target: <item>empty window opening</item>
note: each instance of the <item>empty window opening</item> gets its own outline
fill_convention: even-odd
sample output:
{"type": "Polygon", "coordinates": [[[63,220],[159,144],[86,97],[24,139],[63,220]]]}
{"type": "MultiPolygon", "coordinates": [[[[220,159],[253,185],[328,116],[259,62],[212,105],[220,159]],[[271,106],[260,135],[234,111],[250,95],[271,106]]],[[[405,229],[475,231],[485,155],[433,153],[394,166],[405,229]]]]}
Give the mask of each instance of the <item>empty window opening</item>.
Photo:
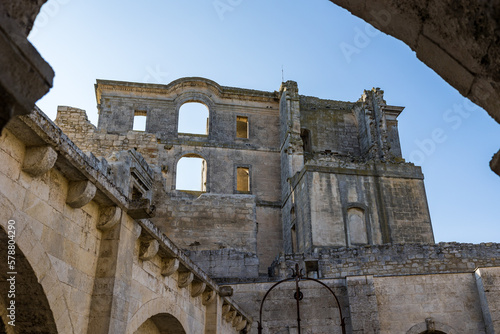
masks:
{"type": "Polygon", "coordinates": [[[307,277],[317,279],[318,277],[319,266],[318,265],[318,261],[305,261],[307,277]]]}
{"type": "Polygon", "coordinates": [[[249,168],[243,167],[237,167],[237,191],[240,192],[250,192],[250,183],[249,168]]]}
{"type": "Polygon", "coordinates": [[[135,111],[134,113],[133,126],[133,130],[136,131],[145,131],[146,129],[147,112],[145,111],[135,111]]]}
{"type": "Polygon", "coordinates": [[[206,105],[198,102],[189,102],[185,103],[180,107],[179,112],[178,133],[208,135],[209,111],[206,105]]]}
{"type": "Polygon", "coordinates": [[[249,138],[249,132],[248,121],[248,117],[241,116],[237,116],[236,125],[236,137],[239,138],[249,138]]]}
{"type": "Polygon", "coordinates": [[[304,128],[301,129],[301,133],[300,135],[303,142],[303,149],[304,153],[312,153],[311,134],[309,130],[304,128]]]}
{"type": "Polygon", "coordinates": [[[292,253],[296,253],[298,251],[297,248],[297,237],[296,228],[294,224],[291,228],[292,253]]]}
{"type": "Polygon", "coordinates": [[[176,189],[180,190],[199,191],[206,192],[207,174],[207,165],[205,160],[198,156],[194,155],[188,156],[190,155],[182,157],[177,163],[176,178],[176,189]]]}

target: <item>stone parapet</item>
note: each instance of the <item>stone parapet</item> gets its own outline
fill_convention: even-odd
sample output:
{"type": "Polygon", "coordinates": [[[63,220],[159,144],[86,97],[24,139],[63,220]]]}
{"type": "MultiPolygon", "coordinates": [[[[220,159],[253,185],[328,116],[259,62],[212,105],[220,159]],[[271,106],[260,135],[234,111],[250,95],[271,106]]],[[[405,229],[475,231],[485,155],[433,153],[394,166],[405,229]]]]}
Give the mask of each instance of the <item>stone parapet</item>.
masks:
{"type": "Polygon", "coordinates": [[[288,254],[280,255],[271,266],[270,270],[275,279],[288,277],[290,268],[297,262],[311,275],[323,278],[335,278],[364,275],[383,276],[433,274],[472,272],[479,267],[489,267],[500,266],[500,244],[494,243],[469,244],[465,243],[440,243],[438,244],[407,244],[379,245],[347,248],[347,247],[324,249],[316,249],[316,252],[301,254],[288,254]]]}

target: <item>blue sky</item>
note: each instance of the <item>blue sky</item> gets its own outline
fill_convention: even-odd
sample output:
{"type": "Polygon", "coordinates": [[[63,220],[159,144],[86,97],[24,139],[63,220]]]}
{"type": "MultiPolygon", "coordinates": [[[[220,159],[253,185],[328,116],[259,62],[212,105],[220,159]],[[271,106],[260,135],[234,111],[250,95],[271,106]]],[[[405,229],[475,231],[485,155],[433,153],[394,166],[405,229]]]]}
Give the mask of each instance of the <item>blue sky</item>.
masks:
{"type": "Polygon", "coordinates": [[[406,107],[399,119],[400,136],[404,159],[422,165],[436,241],[481,242],[500,241],[497,206],[500,196],[500,178],[490,171],[488,164],[492,156],[500,147],[500,126],[482,109],[472,104],[416,58],[415,53],[403,43],[380,32],[348,12],[326,0],[251,0],[147,0],[143,1],[49,0],[43,7],[29,38],[56,72],[54,87],[37,105],[50,117],[55,118],[57,105],[67,105],[85,109],[91,121],[97,124],[97,111],[93,85],[96,79],[105,79],[166,84],[181,77],[192,76],[206,77],[222,85],[270,91],[279,90],[283,70],[285,80],[298,81],[300,94],[347,101],[357,101],[365,89],[379,87],[384,90],[386,103],[406,107]]]}

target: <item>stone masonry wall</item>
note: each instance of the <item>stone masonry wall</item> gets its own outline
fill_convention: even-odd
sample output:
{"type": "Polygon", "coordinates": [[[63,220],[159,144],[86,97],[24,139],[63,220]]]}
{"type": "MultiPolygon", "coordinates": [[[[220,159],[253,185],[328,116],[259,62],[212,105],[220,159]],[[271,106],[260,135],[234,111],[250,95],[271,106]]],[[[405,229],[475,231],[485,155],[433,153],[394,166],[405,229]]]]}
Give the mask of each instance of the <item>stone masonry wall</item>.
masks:
{"type": "Polygon", "coordinates": [[[114,151],[126,150],[135,148],[146,160],[150,164],[158,164],[158,145],[156,136],[150,133],[135,131],[129,131],[124,134],[111,134],[98,132],[96,128],[89,120],[85,111],[77,108],[63,106],[59,106],[55,122],[71,140],[75,142],[79,148],[85,152],[91,152],[96,156],[108,157],[114,151]]]}
{"type": "Polygon", "coordinates": [[[434,323],[435,329],[447,333],[479,334],[486,333],[478,293],[473,273],[462,274],[416,275],[400,277],[374,277],[375,292],[377,300],[380,325],[380,334],[405,333],[418,333],[409,331],[412,327],[430,320],[434,323]]]}
{"type": "Polygon", "coordinates": [[[297,261],[304,264],[308,262],[317,262],[318,272],[318,277],[332,278],[361,275],[399,275],[441,273],[458,273],[462,272],[473,273],[475,268],[500,266],[500,244],[494,243],[472,244],[448,243],[441,243],[437,244],[402,244],[367,246],[347,248],[343,247],[331,249],[318,249],[317,253],[297,254],[293,255],[289,254],[280,256],[273,265],[274,277],[286,277],[289,273],[287,268],[293,265],[297,261]]]}
{"type": "Polygon", "coordinates": [[[359,141],[359,131],[352,110],[353,103],[329,100],[325,100],[313,97],[300,96],[301,127],[309,130],[311,135],[312,147],[313,152],[319,152],[327,150],[344,154],[349,154],[356,156],[360,156],[359,141]]]}
{"type": "Polygon", "coordinates": [[[215,250],[229,248],[239,251],[257,253],[256,242],[257,233],[255,196],[249,195],[226,195],[205,193],[198,196],[179,191],[174,197],[169,197],[162,200],[162,206],[157,208],[157,217],[153,219],[165,234],[171,236],[172,240],[181,248],[195,251],[208,250],[215,250]]]}

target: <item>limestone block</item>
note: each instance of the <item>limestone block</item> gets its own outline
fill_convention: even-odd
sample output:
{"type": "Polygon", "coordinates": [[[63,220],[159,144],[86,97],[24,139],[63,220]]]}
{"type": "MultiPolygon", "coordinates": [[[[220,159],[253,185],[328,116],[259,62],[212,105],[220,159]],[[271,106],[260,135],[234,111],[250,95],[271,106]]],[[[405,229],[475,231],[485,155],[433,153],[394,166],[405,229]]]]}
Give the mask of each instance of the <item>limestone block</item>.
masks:
{"type": "Polygon", "coordinates": [[[194,298],[199,296],[204,292],[206,287],[206,283],[204,282],[199,281],[197,282],[193,282],[191,285],[191,296],[194,298]]]}
{"type": "Polygon", "coordinates": [[[440,47],[428,38],[420,34],[416,52],[419,59],[433,69],[449,83],[461,92],[468,92],[472,85],[474,78],[473,74],[453,58],[440,47]]]}
{"type": "Polygon", "coordinates": [[[120,221],[121,217],[122,210],[118,207],[116,206],[112,206],[110,207],[105,207],[100,210],[100,215],[99,220],[97,226],[98,229],[103,230],[108,230],[112,228],[120,221]]]}
{"type": "Polygon", "coordinates": [[[51,169],[54,165],[57,159],[57,152],[50,146],[42,146],[40,147],[32,147],[27,149],[24,160],[22,170],[34,176],[39,176],[44,174],[51,169]]]}
{"type": "Polygon", "coordinates": [[[223,286],[219,288],[219,293],[222,297],[226,297],[234,295],[233,294],[233,288],[230,286],[223,286]]]}
{"type": "Polygon", "coordinates": [[[163,276],[167,276],[167,277],[171,275],[177,271],[179,267],[179,260],[176,258],[168,258],[170,259],[165,259],[163,265],[161,273],[163,276]]]}
{"type": "Polygon", "coordinates": [[[184,288],[186,287],[192,282],[194,278],[194,274],[191,272],[181,272],[183,273],[179,273],[178,284],[178,285],[180,288],[184,288]]]}
{"type": "Polygon", "coordinates": [[[88,180],[84,181],[75,181],[70,183],[69,186],[66,202],[68,205],[74,208],[80,208],[87,204],[94,198],[96,191],[96,186],[88,180]]]}
{"type": "Polygon", "coordinates": [[[159,249],[159,243],[156,239],[144,242],[141,243],[140,252],[139,258],[143,261],[148,261],[152,259],[158,253],[159,249]]]}

